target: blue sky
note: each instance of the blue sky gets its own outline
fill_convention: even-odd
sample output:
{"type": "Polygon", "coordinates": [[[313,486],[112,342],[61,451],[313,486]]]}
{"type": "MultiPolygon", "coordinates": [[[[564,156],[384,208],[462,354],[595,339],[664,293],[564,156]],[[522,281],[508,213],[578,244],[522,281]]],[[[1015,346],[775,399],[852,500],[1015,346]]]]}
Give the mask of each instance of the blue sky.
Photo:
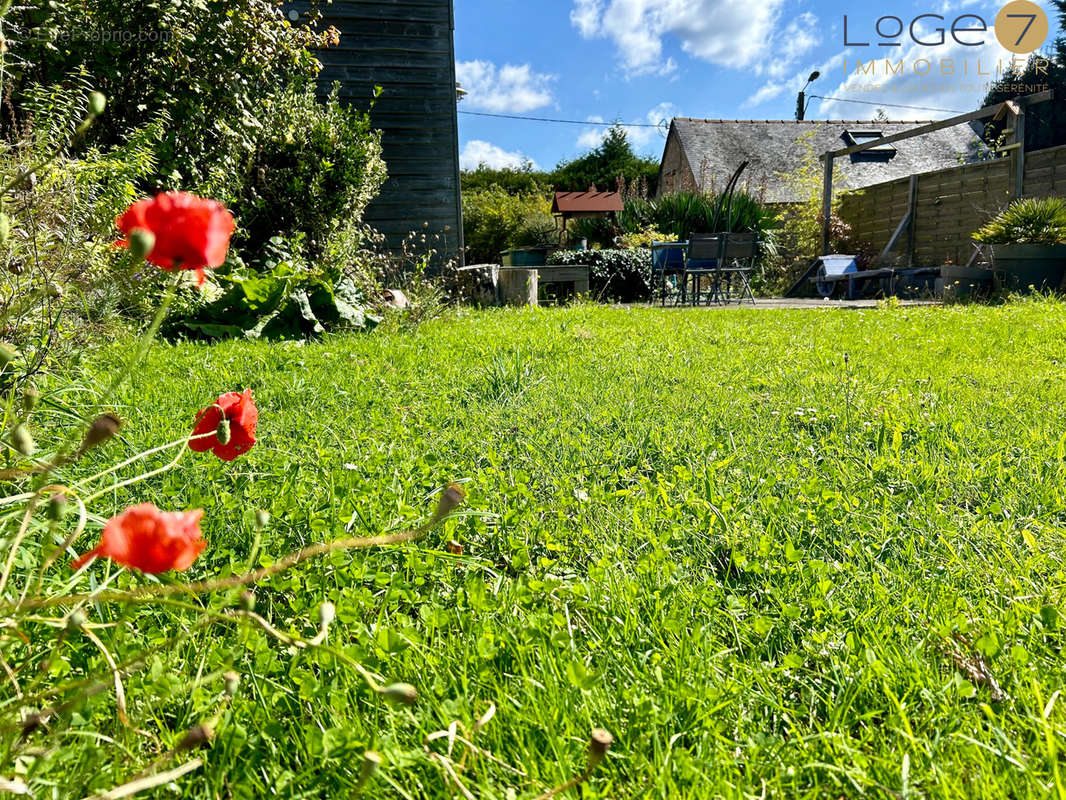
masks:
{"type": "MultiPolygon", "coordinates": [[[[823,72],[808,92],[829,97],[875,101],[891,119],[933,119],[979,106],[988,77],[977,76],[1012,58],[991,30],[1001,4],[972,0],[893,0],[876,6],[861,0],[569,0],[455,0],[457,75],[469,94],[459,106],[461,111],[649,124],[677,116],[750,119],[792,119],[796,94],[814,68],[823,72]],[[875,23],[883,15],[899,16],[905,27],[896,47],[879,47],[875,23]],[[868,77],[855,73],[855,60],[885,59],[904,60],[904,71],[868,77]],[[951,23],[962,14],[978,15],[990,30],[950,36],[951,23]],[[914,42],[906,28],[920,14],[941,14],[946,22],[927,17],[916,22],[915,33],[924,42],[938,42],[937,26],[946,27],[945,44],[934,46],[914,42]],[[870,42],[868,46],[844,46],[843,17],[848,16],[849,42],[870,42]],[[890,107],[888,103],[936,108],[944,112],[890,107]],[[923,58],[933,66],[915,66],[923,58]]],[[[575,157],[598,143],[603,127],[486,118],[460,114],[460,149],[464,168],[483,162],[499,167],[530,159],[541,168],[551,168],[561,159],[575,157]]],[[[810,103],[807,118],[872,119],[879,106],[816,100],[810,103]]],[[[628,133],[639,151],[660,157],[664,138],[654,127],[633,127],[628,133]]],[[[1057,33],[1056,18],[1049,13],[1048,45],[1057,33]]],[[[979,27],[971,16],[960,21],[958,28],[979,27]]],[[[895,22],[887,21],[883,32],[892,33],[895,22]]]]}

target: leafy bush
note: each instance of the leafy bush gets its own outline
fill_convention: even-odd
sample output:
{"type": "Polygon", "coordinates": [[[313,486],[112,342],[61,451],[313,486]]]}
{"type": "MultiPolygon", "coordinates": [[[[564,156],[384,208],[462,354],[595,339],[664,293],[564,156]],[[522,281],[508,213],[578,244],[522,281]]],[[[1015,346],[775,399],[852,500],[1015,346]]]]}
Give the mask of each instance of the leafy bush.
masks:
{"type": "Polygon", "coordinates": [[[1066,244],[1066,199],[1058,197],[1024,198],[1015,202],[972,235],[975,241],[991,244],[1026,243],[1053,245],[1066,244]]]}
{"type": "Polygon", "coordinates": [[[662,233],[666,240],[685,240],[695,233],[707,233],[725,231],[758,233],[760,240],[773,247],[774,214],[768,208],[746,193],[738,192],[719,210],[720,196],[698,192],[675,192],[656,198],[646,198],[638,194],[624,198],[623,209],[614,220],[607,218],[593,218],[574,221],[570,227],[570,239],[585,238],[592,244],[608,248],[619,242],[621,237],[649,231],[662,233]]]}
{"type": "Polygon", "coordinates": [[[653,226],[649,226],[632,233],[624,233],[617,238],[617,245],[623,249],[646,248],[657,242],[666,242],[679,241],[674,234],[665,234],[653,226]]]}
{"type": "Polygon", "coordinates": [[[158,151],[156,178],[162,183],[177,171],[184,186],[205,186],[212,174],[241,175],[247,158],[256,151],[262,131],[261,115],[265,105],[292,83],[306,83],[313,79],[319,66],[309,48],[331,42],[334,32],[318,35],[308,25],[291,25],[279,6],[267,0],[206,0],[190,3],[143,0],[53,0],[47,3],[15,5],[5,23],[15,65],[7,86],[16,110],[41,87],[60,85],[80,74],[92,73],[94,86],[110,98],[109,113],[87,134],[82,146],[116,146],[131,132],[163,113],[176,123],[166,130],[158,151]]]}
{"type": "Polygon", "coordinates": [[[329,237],[352,220],[358,221],[386,178],[386,168],[381,156],[380,132],[372,130],[368,115],[340,104],[336,88],[325,103],[318,101],[310,89],[293,87],[272,98],[269,109],[262,114],[263,132],[238,182],[239,194],[230,201],[240,221],[245,260],[255,261],[274,237],[301,238],[308,258],[314,260],[322,255],[329,237]]]}
{"type": "Polygon", "coordinates": [[[113,331],[116,312],[141,312],[145,290],[150,291],[155,281],[138,278],[139,267],[111,246],[115,236],[114,219],[139,194],[137,186],[155,167],[155,147],[162,130],[161,124],[145,126],[120,146],[108,149],[90,148],[77,160],[64,157],[73,134],[82,133],[99,117],[90,111],[90,99],[78,83],[37,99],[41,113],[16,144],[0,146],[3,173],[8,176],[8,187],[0,199],[6,231],[0,238],[0,317],[3,321],[2,340],[20,355],[4,372],[1,385],[18,384],[55,365],[76,358],[86,342],[104,326],[113,331]]]}
{"type": "Polygon", "coordinates": [[[773,213],[751,195],[738,191],[733,194],[731,200],[718,195],[696,192],[678,192],[667,194],[654,200],[631,203],[621,218],[631,217],[644,223],[651,222],[659,229],[685,241],[693,234],[720,232],[755,232],[765,241],[771,238],[770,232],[773,226],[773,213]]]}
{"type": "Polygon", "coordinates": [[[595,297],[623,302],[634,302],[648,297],[651,289],[650,277],[651,261],[651,250],[642,249],[627,249],[576,251],[558,251],[548,255],[548,263],[552,265],[590,265],[590,289],[595,297]]]}
{"type": "Polygon", "coordinates": [[[474,169],[464,169],[461,173],[461,188],[464,193],[488,189],[497,186],[512,194],[548,194],[553,184],[553,173],[536,171],[532,162],[526,162],[522,167],[491,168],[483,164],[474,169]]]}
{"type": "Polygon", "coordinates": [[[553,244],[558,236],[555,222],[550,213],[551,201],[542,193],[532,192],[513,195],[497,185],[486,189],[463,193],[463,221],[468,263],[498,263],[500,252],[509,248],[553,244]]]}
{"type": "Polygon", "coordinates": [[[368,311],[368,297],[349,275],[319,268],[305,257],[301,236],[289,240],[275,236],[267,244],[264,260],[256,270],[232,261],[228,268],[212,274],[213,288],[204,294],[190,289],[180,310],[171,314],[164,329],[167,335],[183,334],[211,339],[224,338],[266,339],[303,338],[342,328],[372,329],[381,319],[368,311]]]}
{"type": "MultiPolygon", "coordinates": [[[[19,132],[31,119],[66,120],[68,115],[50,113],[64,97],[64,87],[89,83],[112,97],[109,113],[78,139],[76,154],[120,146],[144,128],[163,122],[154,146],[152,171],[141,181],[141,190],[192,189],[218,198],[234,210],[241,227],[236,243],[249,265],[260,261],[270,238],[302,235],[307,257],[317,258],[338,228],[358,219],[385,179],[378,133],[372,131],[366,114],[344,108],[334,95],[325,103],[316,102],[313,83],[320,66],[312,50],[339,43],[337,31],[315,32],[316,12],[307,15],[308,24],[291,24],[279,6],[267,0],[207,0],[201,3],[157,3],[150,0],[57,0],[39,8],[14,7],[9,34],[17,64],[7,88],[13,101],[4,120],[9,132],[19,132]]],[[[62,138],[71,132],[63,129],[48,134],[62,138]]]]}

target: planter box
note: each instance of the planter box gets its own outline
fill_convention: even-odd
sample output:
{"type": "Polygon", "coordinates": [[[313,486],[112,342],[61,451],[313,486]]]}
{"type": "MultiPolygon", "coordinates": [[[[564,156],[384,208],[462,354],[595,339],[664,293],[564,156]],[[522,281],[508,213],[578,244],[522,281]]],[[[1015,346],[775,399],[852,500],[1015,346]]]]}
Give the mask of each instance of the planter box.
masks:
{"type": "Polygon", "coordinates": [[[1066,272],[1066,245],[1011,244],[988,245],[995,270],[1002,275],[1003,287],[1010,291],[1027,292],[1031,289],[1038,291],[1059,290],[1066,272]]]}
{"type": "Polygon", "coordinates": [[[966,298],[986,294],[992,290],[994,282],[994,270],[947,264],[941,267],[940,276],[936,286],[938,295],[947,298],[966,298]]]}
{"type": "Polygon", "coordinates": [[[517,248],[506,250],[500,253],[502,265],[506,267],[520,267],[541,266],[545,265],[547,256],[551,249],[547,247],[531,247],[527,248],[517,248]]]}

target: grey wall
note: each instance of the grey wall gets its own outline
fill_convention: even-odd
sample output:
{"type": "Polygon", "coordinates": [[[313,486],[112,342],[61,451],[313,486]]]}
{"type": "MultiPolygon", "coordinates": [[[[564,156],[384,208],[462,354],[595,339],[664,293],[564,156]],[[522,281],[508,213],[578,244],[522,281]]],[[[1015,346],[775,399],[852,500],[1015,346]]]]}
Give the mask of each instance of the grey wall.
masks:
{"type": "MultiPolygon", "coordinates": [[[[318,6],[323,14],[322,27],[333,25],[341,32],[340,45],[317,53],[324,66],[320,76],[320,87],[325,91],[339,81],[341,98],[363,111],[370,107],[376,85],[383,90],[370,111],[373,124],[383,132],[383,148],[389,176],[379,196],[368,209],[365,220],[386,235],[390,248],[398,251],[407,233],[424,230],[441,234],[445,259],[461,255],[462,231],[459,178],[453,30],[454,20],[452,0],[338,0],[318,6]]],[[[285,10],[307,11],[309,2],[287,3],[285,10]]]]}

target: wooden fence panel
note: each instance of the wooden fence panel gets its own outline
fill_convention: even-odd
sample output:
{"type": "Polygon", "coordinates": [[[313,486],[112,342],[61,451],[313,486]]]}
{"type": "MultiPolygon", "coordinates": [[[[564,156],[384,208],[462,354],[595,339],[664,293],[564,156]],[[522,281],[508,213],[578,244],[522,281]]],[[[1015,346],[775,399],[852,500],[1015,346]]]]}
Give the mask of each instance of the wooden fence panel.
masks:
{"type": "MultiPolygon", "coordinates": [[[[1010,159],[1001,158],[918,175],[914,223],[914,264],[921,265],[967,262],[972,252],[971,236],[973,232],[1008,204],[1012,198],[1010,159]]],[[[908,179],[899,179],[845,193],[840,198],[840,217],[851,226],[852,240],[878,254],[883,249],[908,209],[908,179]]],[[[1024,196],[1066,195],[1066,145],[1026,154],[1024,196]]],[[[896,261],[906,261],[906,237],[902,237],[893,254],[896,261]]]]}

